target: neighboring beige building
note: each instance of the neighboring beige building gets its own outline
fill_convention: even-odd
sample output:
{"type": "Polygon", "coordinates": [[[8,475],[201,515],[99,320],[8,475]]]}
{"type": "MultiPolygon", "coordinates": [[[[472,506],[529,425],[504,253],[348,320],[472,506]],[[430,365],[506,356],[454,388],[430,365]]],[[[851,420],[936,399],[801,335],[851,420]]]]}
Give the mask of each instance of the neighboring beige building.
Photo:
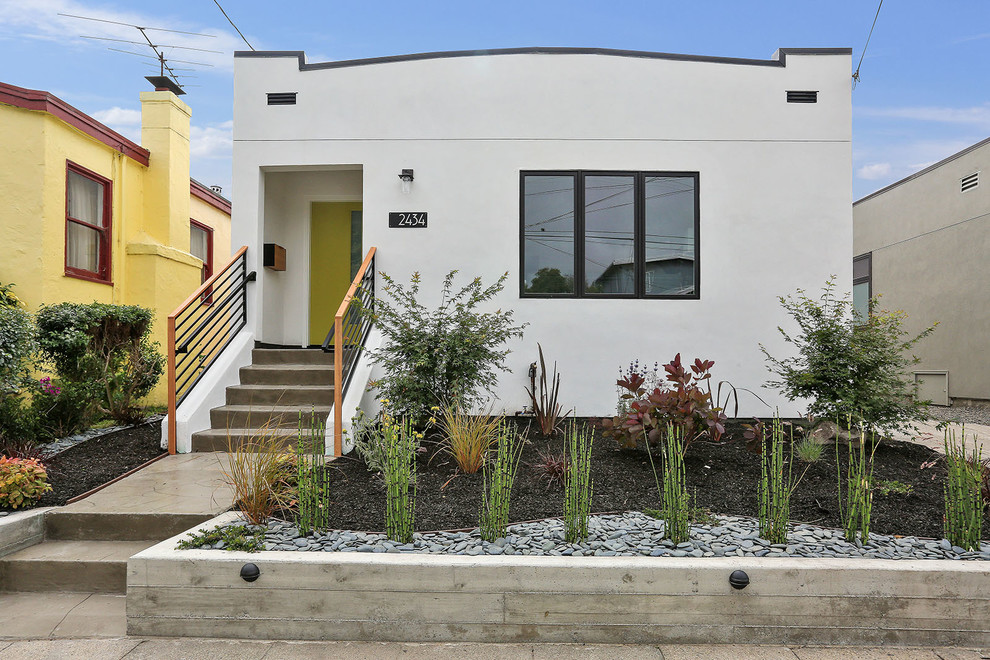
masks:
{"type": "Polygon", "coordinates": [[[922,397],[941,405],[990,404],[990,137],[927,168],[854,202],[854,304],[862,311],[870,295],[882,294],[881,307],[907,313],[906,328],[916,334],[935,321],[940,322],[934,333],[914,347],[920,363],[912,368],[922,397]]]}

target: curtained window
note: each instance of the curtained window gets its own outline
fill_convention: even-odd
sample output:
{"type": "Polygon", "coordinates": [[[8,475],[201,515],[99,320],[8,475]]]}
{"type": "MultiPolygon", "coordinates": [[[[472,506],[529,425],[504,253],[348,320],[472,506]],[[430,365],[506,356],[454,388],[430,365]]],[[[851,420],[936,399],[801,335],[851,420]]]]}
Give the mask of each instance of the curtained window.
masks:
{"type": "Polygon", "coordinates": [[[66,182],[66,214],[65,275],[106,282],[110,282],[111,186],[110,181],[72,163],[68,163],[66,182]]]}

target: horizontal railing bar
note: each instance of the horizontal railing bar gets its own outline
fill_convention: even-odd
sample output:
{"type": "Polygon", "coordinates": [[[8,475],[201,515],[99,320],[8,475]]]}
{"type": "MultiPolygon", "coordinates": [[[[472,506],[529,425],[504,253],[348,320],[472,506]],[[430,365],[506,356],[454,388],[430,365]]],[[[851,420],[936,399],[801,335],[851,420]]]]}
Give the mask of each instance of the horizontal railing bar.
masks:
{"type": "Polygon", "coordinates": [[[188,307],[205,293],[215,283],[217,279],[237,262],[247,251],[247,245],[240,248],[222,268],[222,269],[201,285],[196,291],[172,312],[171,317],[174,318],[188,307]]]}
{"type": "Polygon", "coordinates": [[[210,325],[217,315],[229,308],[231,304],[240,302],[241,294],[247,283],[242,283],[232,296],[213,304],[210,312],[202,317],[201,321],[198,326],[191,327],[186,332],[181,335],[181,339],[177,336],[176,341],[178,346],[186,346],[190,343],[186,339],[193,335],[200,334],[210,325]]]}
{"type": "Polygon", "coordinates": [[[203,363],[203,367],[198,373],[194,372],[192,382],[185,387],[188,378],[182,382],[184,383],[182,398],[194,387],[208,370],[216,361],[225,348],[229,345],[237,334],[246,324],[246,317],[241,315],[242,319],[240,323],[230,329],[225,339],[213,353],[213,357],[203,363]]]}
{"type": "Polygon", "coordinates": [[[176,320],[176,325],[177,329],[183,326],[193,319],[197,318],[197,314],[203,311],[204,307],[209,307],[215,305],[217,300],[221,300],[231,296],[238,288],[245,285],[248,280],[235,271],[231,274],[233,278],[218,285],[203,296],[208,300],[203,300],[201,306],[187,308],[176,320]]]}
{"type": "MultiPolygon", "coordinates": [[[[209,334],[205,334],[196,341],[195,348],[200,348],[211,344],[224,333],[228,332],[228,328],[244,320],[244,315],[242,310],[238,309],[233,314],[228,321],[209,328],[209,334]]],[[[177,360],[177,378],[186,372],[188,367],[178,370],[179,362],[183,365],[196,364],[197,359],[194,353],[185,353],[182,360],[177,360]]]]}

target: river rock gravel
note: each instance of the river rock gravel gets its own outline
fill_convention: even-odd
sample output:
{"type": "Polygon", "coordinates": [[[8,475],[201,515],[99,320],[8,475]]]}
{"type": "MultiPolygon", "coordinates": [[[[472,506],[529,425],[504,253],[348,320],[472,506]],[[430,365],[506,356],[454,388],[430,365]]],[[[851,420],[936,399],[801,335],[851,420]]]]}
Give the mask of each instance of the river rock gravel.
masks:
{"type": "Polygon", "coordinates": [[[842,531],[805,524],[790,524],[786,544],[773,544],[760,538],[758,520],[746,517],[716,516],[713,524],[691,526],[689,541],[677,545],[664,537],[664,522],[640,512],[628,512],[621,514],[595,515],[589,519],[589,539],[583,543],[566,543],[562,519],[552,519],[510,525],[506,536],[490,543],[481,539],[478,530],[416,533],[412,543],[398,543],[379,533],[334,530],[301,536],[293,523],[273,520],[265,526],[252,528],[264,532],[264,550],[314,552],[411,553],[468,555],[621,556],[682,557],[812,557],[867,558],[897,560],[922,559],[990,560],[990,542],[983,541],[979,551],[968,551],[952,545],[948,540],[871,534],[866,541],[846,542],[842,531]]]}

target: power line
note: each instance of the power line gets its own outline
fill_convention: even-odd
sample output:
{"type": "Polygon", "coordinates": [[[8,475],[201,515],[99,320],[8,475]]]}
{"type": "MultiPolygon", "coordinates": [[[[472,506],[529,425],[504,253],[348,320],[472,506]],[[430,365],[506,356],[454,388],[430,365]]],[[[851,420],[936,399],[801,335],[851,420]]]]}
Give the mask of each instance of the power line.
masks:
{"type": "Polygon", "coordinates": [[[852,76],[853,81],[853,90],[860,80],[860,69],[873,32],[882,6],[883,0],[880,0],[876,14],[872,25],[858,65],[856,70],[852,76]]]}
{"type": "Polygon", "coordinates": [[[231,25],[237,32],[252,51],[257,50],[251,45],[243,34],[230,18],[217,0],[213,0],[218,8],[231,25]]]}

